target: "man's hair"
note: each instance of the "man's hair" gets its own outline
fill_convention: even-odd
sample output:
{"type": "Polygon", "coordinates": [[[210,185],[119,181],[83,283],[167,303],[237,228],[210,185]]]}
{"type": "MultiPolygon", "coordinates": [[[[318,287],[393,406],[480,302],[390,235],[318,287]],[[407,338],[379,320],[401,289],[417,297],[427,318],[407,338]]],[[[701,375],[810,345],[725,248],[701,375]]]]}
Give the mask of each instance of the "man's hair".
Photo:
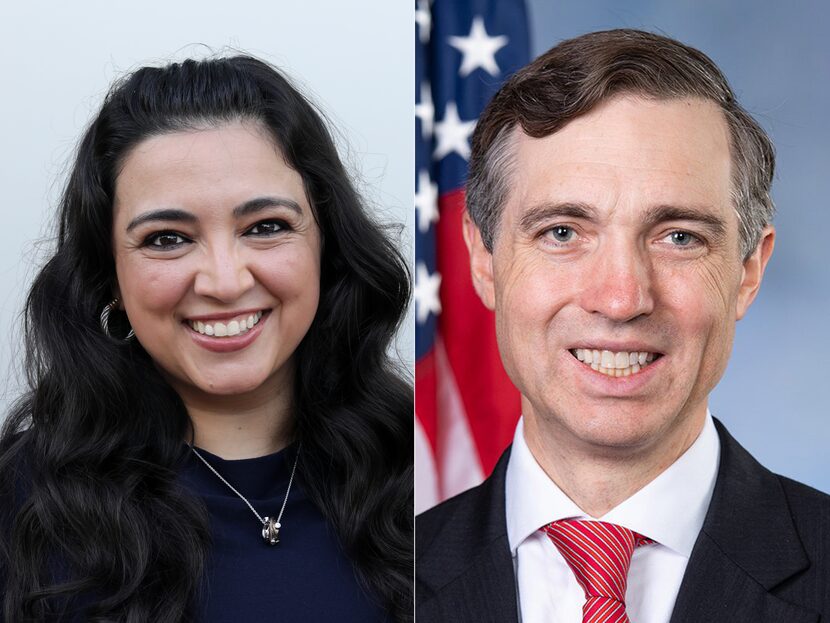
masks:
{"type": "Polygon", "coordinates": [[[484,245],[491,253],[502,209],[508,194],[511,174],[515,158],[514,131],[518,127],[532,138],[541,138],[554,133],[576,118],[589,112],[604,101],[622,94],[634,94],[656,99],[697,98],[714,101],[723,113],[730,131],[731,143],[733,204],[738,216],[742,257],[747,258],[756,248],[763,228],[771,222],[774,212],[770,191],[774,168],[774,148],[764,130],[738,103],[722,72],[705,54],[670,38],[638,30],[620,29],[587,34],[562,42],[513,75],[500,89],[484,110],[473,134],[467,195],[467,209],[480,231],[484,245]]]}

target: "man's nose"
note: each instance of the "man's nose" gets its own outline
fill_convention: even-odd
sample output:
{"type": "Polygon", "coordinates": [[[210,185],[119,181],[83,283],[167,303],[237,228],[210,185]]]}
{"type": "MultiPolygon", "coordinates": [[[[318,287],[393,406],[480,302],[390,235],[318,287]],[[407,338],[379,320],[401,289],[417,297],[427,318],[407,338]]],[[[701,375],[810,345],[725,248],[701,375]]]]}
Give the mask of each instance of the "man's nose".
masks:
{"type": "Polygon", "coordinates": [[[640,316],[651,314],[654,308],[654,300],[652,266],[644,250],[618,244],[598,250],[583,278],[584,284],[579,284],[580,290],[579,296],[581,307],[588,312],[599,314],[615,322],[627,322],[640,316]]]}
{"type": "Polygon", "coordinates": [[[223,302],[232,302],[238,299],[254,285],[254,278],[245,259],[233,245],[218,245],[209,249],[203,259],[203,263],[196,275],[194,286],[196,294],[223,302]]]}

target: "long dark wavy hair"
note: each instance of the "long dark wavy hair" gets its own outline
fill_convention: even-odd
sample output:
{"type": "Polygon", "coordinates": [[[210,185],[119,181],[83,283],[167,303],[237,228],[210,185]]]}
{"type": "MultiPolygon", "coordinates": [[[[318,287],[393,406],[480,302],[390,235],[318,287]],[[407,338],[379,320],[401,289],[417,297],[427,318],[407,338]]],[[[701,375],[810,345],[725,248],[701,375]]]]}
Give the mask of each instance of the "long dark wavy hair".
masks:
{"type": "MultiPolygon", "coordinates": [[[[57,250],[35,278],[25,308],[26,372],[30,388],[9,413],[0,441],[0,528],[0,575],[5,574],[4,616],[8,622],[56,620],[74,595],[85,592],[96,596],[86,620],[172,623],[191,620],[211,539],[204,504],[176,484],[177,469],[186,458],[190,423],[185,406],[138,343],[113,340],[101,331],[98,316],[112,297],[115,273],[111,236],[115,182],[126,157],[137,144],[151,136],[243,120],[255,121],[268,131],[291,167],[300,174],[322,234],[321,298],[314,322],[295,354],[295,431],[303,449],[299,467],[308,494],[332,525],[366,590],[398,621],[412,617],[412,388],[408,375],[387,354],[411,294],[409,269],[388,235],[367,214],[320,114],[276,69],[252,57],[238,56],[141,68],[114,85],[82,139],[60,205],[57,250]]],[[[111,323],[127,322],[120,313],[111,323]]]]}

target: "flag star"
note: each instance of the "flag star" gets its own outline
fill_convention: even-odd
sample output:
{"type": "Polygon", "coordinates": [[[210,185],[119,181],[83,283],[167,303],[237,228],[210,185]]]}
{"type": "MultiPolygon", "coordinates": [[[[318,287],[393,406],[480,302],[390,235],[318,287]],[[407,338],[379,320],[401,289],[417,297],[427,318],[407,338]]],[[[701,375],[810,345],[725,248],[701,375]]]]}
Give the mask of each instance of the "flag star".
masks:
{"type": "Polygon", "coordinates": [[[431,181],[428,171],[422,169],[419,173],[418,178],[418,189],[415,195],[415,205],[418,215],[418,228],[420,232],[427,233],[431,223],[437,222],[439,218],[438,205],[438,189],[437,185],[431,181]]]}
{"type": "Polygon", "coordinates": [[[433,156],[437,161],[454,151],[465,160],[469,159],[470,153],[469,139],[475,127],[475,121],[464,121],[460,119],[456,103],[451,101],[447,103],[443,120],[436,122],[434,129],[437,143],[433,156]]]}
{"type": "Polygon", "coordinates": [[[431,15],[429,7],[428,0],[418,0],[415,15],[415,19],[416,23],[419,27],[419,38],[421,43],[425,44],[429,42],[431,23],[431,15]]]}
{"type": "Polygon", "coordinates": [[[431,94],[431,88],[428,81],[422,81],[420,91],[420,100],[415,106],[415,114],[417,118],[421,120],[421,124],[422,136],[424,140],[429,139],[432,135],[435,112],[431,94]]]}
{"type": "Polygon", "coordinates": [[[439,291],[441,280],[440,274],[436,272],[430,275],[426,266],[423,262],[419,262],[417,266],[416,277],[416,282],[414,290],[414,296],[416,304],[416,315],[418,323],[424,323],[431,313],[437,316],[441,311],[441,304],[439,295],[439,291]]]}
{"type": "Polygon", "coordinates": [[[459,71],[460,76],[465,77],[478,67],[486,71],[491,75],[495,77],[501,73],[495,59],[496,52],[508,43],[508,37],[502,35],[491,37],[487,34],[482,16],[476,16],[473,20],[468,37],[453,36],[449,37],[449,44],[460,51],[464,55],[459,71]]]}

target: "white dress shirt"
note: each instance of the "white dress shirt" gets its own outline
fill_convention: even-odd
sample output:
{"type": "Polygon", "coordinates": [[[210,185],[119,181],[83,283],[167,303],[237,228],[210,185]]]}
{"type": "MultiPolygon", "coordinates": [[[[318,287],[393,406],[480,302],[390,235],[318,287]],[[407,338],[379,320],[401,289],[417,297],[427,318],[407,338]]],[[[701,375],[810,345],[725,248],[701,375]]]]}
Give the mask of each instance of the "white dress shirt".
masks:
{"type": "MultiPolygon", "coordinates": [[[[688,450],[654,480],[599,519],[625,527],[654,540],[655,544],[636,548],[630,566],[626,596],[626,610],[632,623],[668,623],[692,549],[701,528],[713,493],[720,456],[720,442],[709,411],[700,435],[688,450]]],[[[506,474],[506,518],[508,539],[516,572],[519,613],[521,623],[581,623],[585,596],[573,573],[556,547],[539,528],[553,521],[568,518],[590,519],[547,475],[533,457],[524,439],[522,419],[516,429],[506,474]]]]}

